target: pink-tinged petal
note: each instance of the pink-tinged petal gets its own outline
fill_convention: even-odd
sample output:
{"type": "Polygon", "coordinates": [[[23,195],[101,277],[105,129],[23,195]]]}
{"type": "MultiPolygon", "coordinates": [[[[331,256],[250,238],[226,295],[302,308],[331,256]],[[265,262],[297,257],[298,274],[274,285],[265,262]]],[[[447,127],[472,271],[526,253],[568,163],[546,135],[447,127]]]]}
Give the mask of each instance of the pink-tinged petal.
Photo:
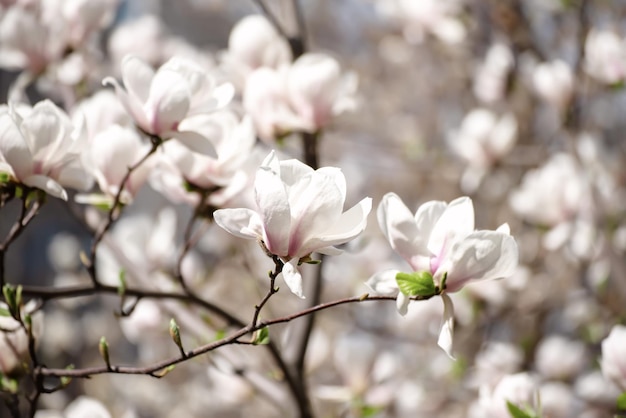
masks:
{"type": "Polygon", "coordinates": [[[63,141],[67,136],[69,140],[69,132],[65,132],[66,126],[63,126],[60,116],[60,110],[51,102],[47,100],[39,103],[34,107],[32,112],[23,120],[21,128],[34,160],[42,166],[55,157],[55,153],[59,153],[59,148],[63,147],[63,141]]]}
{"type": "Polygon", "coordinates": [[[52,179],[46,176],[40,175],[32,175],[22,179],[22,183],[30,187],[37,188],[42,190],[51,196],[59,198],[66,201],[68,200],[67,192],[65,190],[61,185],[52,179]]]}
{"type": "Polygon", "coordinates": [[[64,165],[60,170],[55,170],[54,175],[58,183],[66,187],[83,191],[87,191],[93,186],[94,178],[86,172],[82,163],[78,158],[64,165]]]}
{"type": "Polygon", "coordinates": [[[446,252],[450,245],[471,233],[474,229],[474,213],[473,204],[470,198],[466,197],[462,197],[454,200],[448,204],[446,208],[437,221],[429,237],[428,248],[433,255],[442,255],[442,252],[446,252]]]}
{"type": "Polygon", "coordinates": [[[401,292],[399,292],[396,301],[396,307],[400,315],[404,316],[406,315],[408,311],[408,307],[411,301],[410,297],[401,292]]]}
{"type": "Polygon", "coordinates": [[[320,252],[320,250],[329,247],[342,244],[352,240],[362,233],[367,224],[367,218],[371,210],[372,202],[372,198],[364,198],[363,200],[341,215],[337,221],[330,228],[323,231],[321,235],[312,238],[304,242],[299,252],[302,256],[315,251],[320,252]]]}
{"type": "Polygon", "coordinates": [[[518,265],[519,254],[517,244],[512,236],[494,231],[475,231],[463,240],[454,244],[450,251],[449,255],[440,267],[435,276],[437,280],[447,271],[447,292],[453,292],[457,291],[470,280],[488,280],[510,276],[514,273],[518,265]]]}
{"type": "Polygon", "coordinates": [[[300,273],[297,268],[298,259],[293,259],[288,262],[284,264],[281,274],[285,282],[291,291],[293,293],[301,299],[305,299],[302,288],[302,277],[300,273]]]}
{"type": "Polygon", "coordinates": [[[154,70],[149,65],[139,58],[131,55],[126,55],[122,61],[121,67],[122,79],[126,88],[129,93],[137,98],[140,102],[144,103],[149,99],[151,84],[155,75],[154,70]]]}
{"type": "Polygon", "coordinates": [[[280,256],[288,256],[289,241],[291,226],[291,214],[287,192],[279,174],[273,171],[268,166],[262,166],[257,171],[255,182],[255,189],[256,201],[265,230],[264,243],[271,253],[280,256]]]}
{"type": "Polygon", "coordinates": [[[390,244],[393,250],[410,263],[413,268],[418,269],[412,264],[412,259],[419,254],[421,249],[420,244],[421,240],[418,228],[412,213],[395,193],[387,193],[383,198],[378,207],[377,216],[380,228],[390,244]]]}
{"type": "Polygon", "coordinates": [[[221,209],[214,212],[214,220],[219,226],[231,234],[244,239],[256,239],[264,236],[263,235],[262,226],[258,214],[250,209],[242,208],[238,208],[236,209],[221,209]]]}
{"type": "Polygon", "coordinates": [[[180,122],[185,118],[190,107],[191,92],[185,79],[175,72],[164,70],[160,70],[155,75],[152,82],[148,99],[144,105],[144,110],[151,128],[150,132],[159,135],[163,133],[176,130],[180,122]]]}
{"type": "Polygon", "coordinates": [[[425,255],[430,255],[427,245],[428,245],[428,240],[437,222],[447,207],[447,203],[442,201],[430,201],[421,205],[415,214],[415,220],[418,229],[420,252],[425,255]]]}
{"type": "Polygon", "coordinates": [[[343,254],[343,250],[336,248],[332,246],[327,246],[329,247],[318,248],[314,250],[317,253],[331,256],[335,256],[343,254]]]}
{"type": "Polygon", "coordinates": [[[401,271],[391,269],[393,270],[386,270],[375,274],[368,279],[365,284],[375,293],[379,295],[388,296],[393,296],[398,295],[399,291],[396,279],[396,275],[401,271]]]}
{"type": "Polygon", "coordinates": [[[14,121],[7,113],[0,117],[0,154],[2,159],[12,168],[11,173],[15,175],[20,181],[32,173],[32,166],[33,162],[31,153],[18,127],[14,121]]]}
{"type": "Polygon", "coordinates": [[[308,241],[317,238],[323,237],[330,226],[336,225],[342,213],[345,196],[337,186],[336,174],[343,176],[339,169],[323,172],[317,171],[300,179],[289,189],[289,202],[292,217],[289,250],[289,256],[303,256],[307,254],[308,248],[304,249],[308,241]]]}
{"type": "Polygon", "coordinates": [[[445,292],[441,295],[444,306],[443,320],[438,340],[438,346],[443,349],[448,356],[453,360],[456,360],[452,354],[453,342],[454,318],[454,307],[451,299],[445,292]]]}
{"type": "Polygon", "coordinates": [[[291,160],[280,161],[280,173],[282,181],[288,186],[290,187],[296,183],[300,179],[307,175],[311,174],[315,171],[309,166],[296,159],[289,159],[291,160]]]}
{"type": "Polygon", "coordinates": [[[135,124],[145,131],[150,133],[150,126],[143,107],[143,103],[137,96],[127,93],[118,82],[118,81],[111,77],[108,77],[103,80],[103,85],[110,85],[114,87],[116,95],[126,110],[134,120],[135,124]]]}
{"type": "Polygon", "coordinates": [[[171,136],[191,151],[213,158],[217,158],[217,153],[211,142],[204,136],[194,131],[179,131],[171,134],[171,136]]]}

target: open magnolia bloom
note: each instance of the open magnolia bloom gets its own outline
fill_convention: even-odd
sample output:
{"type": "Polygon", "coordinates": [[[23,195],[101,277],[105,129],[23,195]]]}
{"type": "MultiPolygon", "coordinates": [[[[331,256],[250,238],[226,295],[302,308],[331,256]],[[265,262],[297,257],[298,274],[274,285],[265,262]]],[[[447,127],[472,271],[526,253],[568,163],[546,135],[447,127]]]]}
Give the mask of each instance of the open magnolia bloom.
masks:
{"type": "Polygon", "coordinates": [[[198,133],[185,129],[183,121],[188,117],[209,112],[227,105],[234,95],[234,87],[229,84],[218,85],[208,73],[194,62],[175,57],[164,64],[155,72],[150,66],[137,57],[130,55],[122,60],[122,77],[126,90],[112,77],[105,78],[102,83],[113,85],[120,100],[139,128],[149,134],[155,135],[165,140],[174,136],[193,150],[198,142],[203,142],[198,133]]]}
{"type": "Polygon", "coordinates": [[[86,139],[83,126],[75,127],[68,116],[49,100],[44,100],[31,108],[27,106],[0,106],[0,173],[7,173],[11,179],[27,186],[40,189],[52,196],[67,200],[67,193],[63,186],[84,190],[90,188],[93,180],[85,171],[80,160],[80,154],[84,150],[86,139]]]}
{"type": "Polygon", "coordinates": [[[420,206],[414,216],[395,193],[387,193],[378,207],[378,219],[380,227],[394,250],[407,261],[415,273],[409,274],[391,270],[378,273],[368,280],[367,285],[377,293],[397,295],[398,310],[402,315],[406,314],[411,297],[441,294],[444,304],[444,319],[438,342],[439,346],[451,357],[453,322],[454,313],[452,301],[447,293],[455,292],[471,281],[501,278],[512,275],[518,264],[518,246],[510,235],[508,225],[504,224],[495,231],[474,229],[474,212],[472,200],[467,197],[458,198],[448,204],[441,201],[431,201],[420,206]]]}
{"type": "Polygon", "coordinates": [[[346,212],[342,212],[346,195],[345,177],[339,168],[325,167],[315,170],[295,159],[280,162],[272,151],[266,158],[257,172],[255,183],[255,194],[258,211],[243,208],[218,210],[213,214],[217,224],[230,233],[241,238],[261,240],[268,252],[279,257],[285,262],[281,274],[291,291],[303,299],[302,278],[297,266],[314,252],[331,255],[341,254],[341,250],[334,247],[352,240],[365,229],[368,215],[371,209],[371,198],[365,198],[346,212]]]}

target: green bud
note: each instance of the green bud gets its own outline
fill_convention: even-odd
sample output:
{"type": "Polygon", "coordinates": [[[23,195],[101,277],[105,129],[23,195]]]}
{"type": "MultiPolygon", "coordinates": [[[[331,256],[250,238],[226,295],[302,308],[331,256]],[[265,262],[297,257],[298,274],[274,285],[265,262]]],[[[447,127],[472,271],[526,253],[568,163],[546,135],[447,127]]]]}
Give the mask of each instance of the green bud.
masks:
{"type": "Polygon", "coordinates": [[[101,355],[104,360],[107,367],[109,370],[111,367],[109,353],[109,347],[107,342],[104,336],[102,336],[99,343],[99,351],[101,355]]]}
{"type": "Polygon", "coordinates": [[[174,318],[173,317],[170,321],[169,328],[169,332],[172,339],[177,346],[180,350],[182,357],[186,357],[182,343],[180,332],[179,328],[174,318]]]}
{"type": "Polygon", "coordinates": [[[262,328],[255,332],[252,342],[255,345],[264,345],[268,344],[270,340],[269,331],[269,327],[265,326],[267,327],[262,328]]]}

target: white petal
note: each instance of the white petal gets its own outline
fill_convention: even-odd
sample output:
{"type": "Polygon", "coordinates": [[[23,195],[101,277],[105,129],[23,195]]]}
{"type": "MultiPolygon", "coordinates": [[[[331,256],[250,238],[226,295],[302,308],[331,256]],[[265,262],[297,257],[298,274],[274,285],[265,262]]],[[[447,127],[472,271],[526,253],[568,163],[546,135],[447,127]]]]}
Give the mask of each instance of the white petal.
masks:
{"type": "Polygon", "coordinates": [[[444,248],[450,245],[454,242],[465,237],[474,230],[474,214],[473,203],[469,197],[462,197],[456,199],[448,204],[445,210],[441,215],[431,233],[428,244],[428,248],[432,254],[440,254],[444,248]]]}
{"type": "Polygon", "coordinates": [[[158,135],[168,131],[176,130],[179,124],[186,116],[190,106],[191,93],[187,84],[181,76],[175,72],[166,70],[157,72],[151,85],[149,98],[144,105],[144,112],[146,113],[150,129],[149,132],[158,135]]]}
{"type": "Polygon", "coordinates": [[[258,214],[250,209],[242,208],[235,209],[222,209],[215,211],[213,215],[216,223],[225,230],[235,236],[246,239],[256,239],[262,237],[262,228],[258,214]]]}
{"type": "Polygon", "coordinates": [[[399,314],[403,316],[407,314],[409,304],[411,300],[409,296],[401,292],[399,292],[396,301],[396,306],[399,314]]]}
{"type": "Polygon", "coordinates": [[[387,296],[392,296],[396,295],[399,291],[396,279],[396,275],[401,271],[392,269],[379,272],[370,277],[365,284],[374,292],[377,294],[387,296]]]}
{"type": "Polygon", "coordinates": [[[303,299],[306,297],[303,295],[302,286],[302,278],[300,273],[297,269],[297,259],[293,259],[288,262],[284,264],[282,271],[282,275],[285,282],[293,294],[303,299]]]}
{"type": "Polygon", "coordinates": [[[303,256],[309,253],[309,249],[302,249],[308,241],[322,236],[331,227],[337,224],[342,213],[345,196],[337,186],[336,175],[343,176],[338,168],[332,171],[322,172],[316,171],[299,179],[289,190],[289,204],[292,216],[289,249],[289,256],[303,256]]]}
{"type": "Polygon", "coordinates": [[[447,286],[448,292],[453,292],[458,290],[466,283],[471,280],[486,280],[504,277],[512,275],[517,267],[519,254],[517,244],[512,236],[494,231],[475,231],[463,240],[453,245],[449,255],[440,267],[437,274],[447,272],[447,286]]]}
{"type": "Polygon", "coordinates": [[[212,144],[207,138],[200,134],[196,132],[190,131],[179,131],[171,134],[172,136],[191,151],[213,158],[217,158],[217,154],[215,149],[212,144]]]}
{"type": "Polygon", "coordinates": [[[408,262],[411,263],[411,259],[420,252],[420,239],[417,225],[412,213],[395,193],[387,193],[383,198],[378,206],[377,215],[380,228],[394,250],[408,262]]]}
{"type": "Polygon", "coordinates": [[[288,255],[289,242],[291,223],[291,216],[288,197],[285,187],[278,174],[266,166],[262,166],[257,171],[255,182],[255,190],[256,200],[264,227],[265,233],[265,244],[270,251],[275,255],[284,256],[288,255]]]}
{"type": "Polygon", "coordinates": [[[61,185],[52,179],[46,176],[40,175],[32,175],[21,180],[25,185],[43,190],[48,194],[66,201],[68,200],[67,192],[65,190],[61,185]]]}
{"type": "Polygon", "coordinates": [[[281,179],[287,186],[292,186],[300,179],[307,175],[311,174],[315,171],[309,166],[296,159],[288,159],[290,160],[281,161],[279,164],[280,168],[279,168],[281,179]]]}
{"type": "Polygon", "coordinates": [[[126,55],[122,61],[121,68],[123,82],[126,89],[129,93],[137,98],[140,102],[145,103],[148,99],[150,92],[150,87],[155,74],[154,70],[140,58],[130,55],[126,55]]]}
{"type": "Polygon", "coordinates": [[[452,360],[456,360],[452,354],[453,342],[454,318],[454,307],[451,299],[445,292],[441,295],[444,305],[443,320],[438,341],[438,346],[441,347],[452,360]]]}
{"type": "Polygon", "coordinates": [[[7,113],[0,117],[0,156],[7,164],[11,166],[14,174],[21,180],[23,176],[28,176],[32,171],[32,166],[33,162],[31,153],[18,127],[12,118],[7,113]]]}
{"type": "Polygon", "coordinates": [[[299,252],[305,255],[311,252],[319,251],[323,248],[342,244],[350,241],[362,233],[367,224],[367,218],[371,210],[372,198],[365,198],[356,205],[342,214],[332,227],[323,232],[323,235],[310,239],[302,245],[299,252]]]}
{"type": "Polygon", "coordinates": [[[136,96],[127,92],[118,82],[118,81],[111,77],[108,77],[103,80],[103,85],[110,85],[114,87],[117,96],[126,110],[131,116],[136,124],[142,129],[148,132],[150,128],[143,106],[143,102],[136,96]]]}

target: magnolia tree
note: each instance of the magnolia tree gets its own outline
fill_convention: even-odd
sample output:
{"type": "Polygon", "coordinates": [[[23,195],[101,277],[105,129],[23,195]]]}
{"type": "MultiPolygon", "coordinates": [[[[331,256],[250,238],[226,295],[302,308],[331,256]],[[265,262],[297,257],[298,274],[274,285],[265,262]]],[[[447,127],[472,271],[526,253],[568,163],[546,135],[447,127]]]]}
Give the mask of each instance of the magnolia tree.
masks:
{"type": "Polygon", "coordinates": [[[381,0],[350,2],[249,1],[161,2],[149,15],[127,16],[143,2],[108,0],[0,0],[0,66],[9,81],[0,110],[0,394],[2,416],[47,418],[256,416],[349,417],[603,418],[626,413],[626,151],[622,144],[626,47],[620,19],[626,8],[613,2],[512,0],[500,2],[381,0]],[[198,25],[206,40],[229,39],[200,47],[170,33],[163,19],[180,32],[198,25]]]}

